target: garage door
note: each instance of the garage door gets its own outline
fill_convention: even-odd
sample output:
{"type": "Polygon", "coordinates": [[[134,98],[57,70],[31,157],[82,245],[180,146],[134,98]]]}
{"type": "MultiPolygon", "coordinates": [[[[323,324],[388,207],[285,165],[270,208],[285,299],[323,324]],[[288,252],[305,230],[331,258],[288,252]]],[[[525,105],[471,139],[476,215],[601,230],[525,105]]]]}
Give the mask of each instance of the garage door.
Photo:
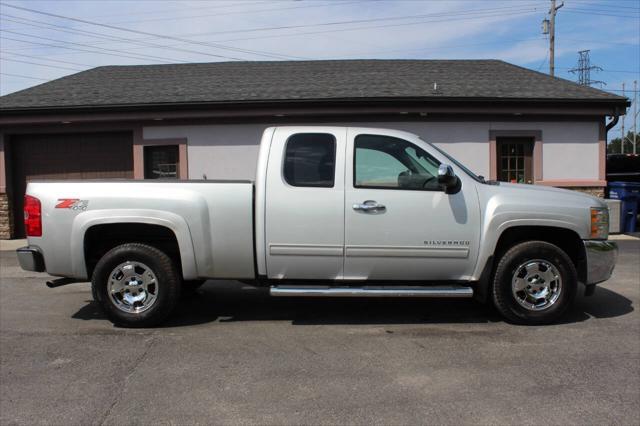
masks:
{"type": "Polygon", "coordinates": [[[15,232],[16,237],[24,237],[24,230],[22,220],[23,198],[27,181],[34,180],[99,179],[112,178],[133,178],[132,132],[103,133],[16,135],[11,137],[12,180],[15,232]]]}

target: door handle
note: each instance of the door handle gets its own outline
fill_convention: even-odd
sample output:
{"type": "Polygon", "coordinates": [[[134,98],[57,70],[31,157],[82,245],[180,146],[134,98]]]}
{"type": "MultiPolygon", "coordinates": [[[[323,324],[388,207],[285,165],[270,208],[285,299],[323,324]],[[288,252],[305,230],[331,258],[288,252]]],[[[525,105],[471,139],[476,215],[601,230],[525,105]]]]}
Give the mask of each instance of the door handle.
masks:
{"type": "Polygon", "coordinates": [[[380,204],[373,200],[367,200],[362,203],[358,204],[358,203],[353,204],[352,208],[355,210],[359,211],[368,212],[374,212],[383,211],[387,208],[384,205],[380,204]]]}

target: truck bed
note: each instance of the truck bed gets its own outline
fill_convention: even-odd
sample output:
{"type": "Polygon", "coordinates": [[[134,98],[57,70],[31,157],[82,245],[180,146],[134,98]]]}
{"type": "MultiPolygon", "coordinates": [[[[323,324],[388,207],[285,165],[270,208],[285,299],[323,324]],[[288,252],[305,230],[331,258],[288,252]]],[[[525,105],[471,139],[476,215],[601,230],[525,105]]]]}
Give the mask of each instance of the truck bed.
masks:
{"type": "Polygon", "coordinates": [[[86,181],[38,181],[29,183],[27,194],[38,198],[42,205],[42,221],[43,233],[47,238],[30,237],[29,243],[42,249],[47,270],[50,274],[88,280],[82,241],[87,230],[93,226],[128,223],[151,223],[168,228],[175,234],[180,250],[182,268],[185,279],[216,277],[220,278],[249,279],[254,278],[253,197],[253,181],[227,180],[172,181],[164,180],[152,181],[126,180],[86,181]]]}

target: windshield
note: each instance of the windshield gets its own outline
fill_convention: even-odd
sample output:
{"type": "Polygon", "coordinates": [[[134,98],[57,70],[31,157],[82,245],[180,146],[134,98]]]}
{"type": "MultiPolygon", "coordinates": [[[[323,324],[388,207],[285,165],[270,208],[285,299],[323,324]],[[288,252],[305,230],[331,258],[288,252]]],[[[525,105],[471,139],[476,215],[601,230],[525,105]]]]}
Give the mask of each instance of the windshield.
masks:
{"type": "Polygon", "coordinates": [[[485,179],[475,174],[471,171],[465,166],[444,151],[433,144],[429,143],[429,145],[435,149],[449,160],[458,167],[462,169],[468,175],[478,182],[482,183],[486,183],[485,179]]]}

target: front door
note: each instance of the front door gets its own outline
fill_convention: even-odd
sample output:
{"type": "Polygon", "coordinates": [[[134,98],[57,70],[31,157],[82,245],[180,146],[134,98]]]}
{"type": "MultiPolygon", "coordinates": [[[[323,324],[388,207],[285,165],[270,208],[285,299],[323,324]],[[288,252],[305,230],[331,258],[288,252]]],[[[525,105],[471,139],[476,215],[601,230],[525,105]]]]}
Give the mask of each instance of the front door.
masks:
{"type": "Polygon", "coordinates": [[[532,158],[534,141],[530,138],[517,138],[507,137],[505,138],[497,138],[496,143],[498,152],[497,159],[497,163],[498,171],[497,176],[499,181],[514,183],[520,183],[533,184],[533,163],[532,158]]]}
{"type": "Polygon", "coordinates": [[[453,167],[462,182],[462,188],[457,194],[446,194],[437,182],[437,168],[447,158],[419,139],[389,131],[389,135],[367,135],[365,130],[349,129],[347,151],[347,169],[345,187],[345,256],[344,277],[349,280],[468,280],[473,273],[478,251],[480,226],[477,194],[472,179],[457,167],[453,167]]]}

